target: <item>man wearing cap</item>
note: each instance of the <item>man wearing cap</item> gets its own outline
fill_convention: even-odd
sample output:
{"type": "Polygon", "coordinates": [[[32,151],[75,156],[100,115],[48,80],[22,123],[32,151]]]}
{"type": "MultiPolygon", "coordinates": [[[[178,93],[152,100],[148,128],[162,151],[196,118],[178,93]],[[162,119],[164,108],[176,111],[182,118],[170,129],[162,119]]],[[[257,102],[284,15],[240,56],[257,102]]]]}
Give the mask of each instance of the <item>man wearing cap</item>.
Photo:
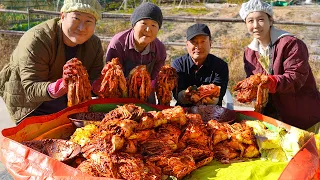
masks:
{"type": "MultiPolygon", "coordinates": [[[[149,2],[145,2],[140,5],[136,8],[131,16],[130,20],[132,25],[132,28],[119,33],[114,36],[111,41],[107,49],[106,58],[107,62],[114,58],[118,57],[119,61],[122,65],[125,77],[128,77],[130,71],[135,67],[139,65],[147,65],[148,72],[150,73],[152,81],[152,87],[153,89],[156,81],[155,79],[159,72],[161,67],[164,65],[166,58],[166,52],[164,44],[157,38],[156,38],[159,30],[161,27],[163,18],[162,13],[160,8],[154,4],[149,2]]],[[[150,103],[155,103],[155,100],[149,100],[150,103]]],[[[154,93],[151,95],[154,96],[154,93]]]]}
{"type": "Polygon", "coordinates": [[[177,104],[184,106],[188,106],[192,103],[185,99],[185,90],[190,86],[199,86],[207,84],[214,84],[221,87],[220,92],[220,97],[214,100],[212,104],[217,104],[221,106],[223,97],[225,95],[228,83],[229,77],[228,64],[221,59],[209,53],[211,46],[211,34],[209,29],[207,25],[203,24],[194,24],[187,29],[186,37],[187,37],[186,47],[188,52],[189,53],[176,59],[172,62],[172,67],[176,69],[179,77],[178,80],[178,97],[174,97],[177,99],[177,104]]]}
{"type": "Polygon", "coordinates": [[[260,73],[268,76],[268,83],[269,99],[262,113],[273,117],[291,125],[304,129],[306,129],[319,122],[320,122],[320,94],[317,88],[315,80],[310,66],[308,62],[309,56],[307,47],[304,42],[288,32],[278,29],[273,26],[273,13],[271,5],[261,0],[251,0],[242,4],[239,15],[244,20],[249,33],[253,36],[253,40],[244,51],[244,69],[248,77],[251,75],[260,73]]]}
{"type": "Polygon", "coordinates": [[[90,81],[92,81],[98,78],[103,67],[103,51],[101,43],[98,37],[94,35],[94,30],[96,25],[96,21],[100,19],[101,13],[101,7],[97,0],[65,0],[61,12],[60,18],[55,18],[44,22],[30,29],[22,36],[7,65],[6,64],[0,73],[0,94],[6,103],[12,119],[18,124],[26,117],[55,113],[67,107],[67,96],[66,98],[67,89],[66,80],[72,76],[75,71],[72,71],[73,65],[63,68],[67,60],[75,57],[82,61],[88,72],[90,81]]]}

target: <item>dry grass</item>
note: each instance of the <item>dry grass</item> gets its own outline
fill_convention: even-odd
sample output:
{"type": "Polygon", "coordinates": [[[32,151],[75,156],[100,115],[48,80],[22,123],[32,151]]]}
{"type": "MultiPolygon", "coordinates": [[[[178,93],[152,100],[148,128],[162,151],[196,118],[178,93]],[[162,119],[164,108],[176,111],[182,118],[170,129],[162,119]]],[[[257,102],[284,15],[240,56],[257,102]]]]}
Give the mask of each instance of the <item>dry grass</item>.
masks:
{"type": "Polygon", "coordinates": [[[186,48],[185,47],[177,46],[166,46],[167,55],[166,64],[171,64],[172,61],[177,58],[181,56],[186,54],[187,52],[186,48]]]}
{"type": "Polygon", "coordinates": [[[190,16],[194,16],[206,14],[210,12],[207,8],[203,7],[201,7],[197,6],[199,7],[195,7],[179,8],[173,8],[169,10],[169,14],[172,15],[190,16]]]}
{"type": "Polygon", "coordinates": [[[320,70],[319,72],[320,66],[320,62],[318,61],[311,61],[313,60],[309,61],[312,71],[313,75],[314,75],[318,90],[320,91],[320,70]]]}
{"type": "Polygon", "coordinates": [[[1,70],[5,64],[9,62],[10,58],[10,57],[18,42],[20,38],[20,36],[8,35],[0,34],[0,68],[1,70]]]}
{"type": "MultiPolygon", "coordinates": [[[[246,46],[250,43],[251,39],[246,37],[247,38],[236,38],[230,39],[222,36],[221,41],[229,48],[225,50],[225,59],[228,64],[229,70],[229,77],[230,81],[229,83],[229,87],[233,87],[236,83],[244,79],[246,76],[244,69],[243,57],[243,53],[246,46]]],[[[232,88],[230,88],[230,91],[232,91],[232,88]]]]}
{"type": "Polygon", "coordinates": [[[103,36],[107,37],[111,37],[117,33],[127,29],[131,27],[131,25],[129,21],[125,21],[116,19],[111,19],[113,20],[103,20],[99,21],[96,27],[95,32],[95,33],[100,35],[103,36]]]}

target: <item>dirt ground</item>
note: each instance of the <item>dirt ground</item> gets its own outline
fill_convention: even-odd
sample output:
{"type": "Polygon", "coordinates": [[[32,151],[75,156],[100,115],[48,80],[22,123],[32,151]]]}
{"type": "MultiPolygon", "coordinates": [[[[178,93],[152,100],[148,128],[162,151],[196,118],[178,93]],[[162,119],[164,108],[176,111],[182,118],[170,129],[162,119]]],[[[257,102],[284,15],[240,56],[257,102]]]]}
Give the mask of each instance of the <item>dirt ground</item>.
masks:
{"type": "MultiPolygon", "coordinates": [[[[248,38],[247,30],[244,23],[226,23],[219,22],[215,23],[207,23],[211,31],[213,38],[213,45],[212,52],[223,58],[228,50],[228,40],[236,39],[239,40],[243,39],[248,38]],[[221,47],[224,49],[216,49],[213,47],[221,47]]],[[[310,23],[320,23],[320,5],[305,5],[302,6],[273,7],[274,13],[274,17],[275,21],[299,22],[310,23]]],[[[311,54],[316,53],[320,56],[320,47],[319,27],[302,26],[290,25],[282,25],[276,24],[275,26],[284,30],[286,30],[296,35],[300,38],[305,41],[309,48],[311,54]]],[[[239,18],[238,13],[241,5],[229,4],[210,4],[205,6],[209,9],[209,13],[205,14],[201,14],[201,17],[226,18],[239,18]]],[[[159,37],[163,42],[170,41],[185,41],[185,34],[187,27],[193,24],[193,22],[189,23],[174,23],[174,27],[165,29],[164,27],[162,32],[159,37]]],[[[176,55],[169,53],[169,59],[176,55]]],[[[187,16],[191,14],[189,14],[182,13],[179,15],[187,16]]],[[[163,14],[166,14],[167,9],[165,9],[163,14]]]]}
{"type": "MultiPolygon", "coordinates": [[[[164,16],[191,16],[202,17],[225,18],[239,18],[238,13],[241,5],[224,3],[223,4],[215,3],[211,3],[209,4],[205,4],[181,6],[181,9],[177,9],[177,6],[161,6],[164,16]],[[205,10],[203,13],[199,12],[196,14],[190,13],[185,9],[204,9],[205,6],[205,10]]],[[[212,33],[213,39],[213,45],[212,52],[223,58],[228,50],[228,43],[226,40],[238,39],[237,40],[248,38],[248,34],[244,23],[230,23],[217,22],[213,23],[207,23],[212,33]],[[215,49],[215,47],[219,47],[223,49],[215,49]]],[[[320,5],[312,5],[289,6],[283,7],[273,7],[275,21],[301,22],[310,23],[320,23],[320,5]]],[[[315,53],[320,54],[319,45],[320,47],[319,27],[288,25],[278,25],[275,26],[288,31],[296,35],[300,38],[305,41],[309,48],[311,54],[315,53]]],[[[160,32],[158,38],[164,42],[185,42],[185,34],[187,27],[193,24],[194,22],[185,23],[179,22],[168,22],[164,21],[160,32]]],[[[1,64],[7,61],[14,48],[18,41],[19,36],[5,35],[1,35],[0,48],[1,53],[0,56],[0,69],[2,68],[1,64]]],[[[100,29],[98,35],[112,37],[117,32],[130,27],[130,24],[120,25],[107,26],[103,23],[111,20],[102,20],[100,24],[104,24],[99,27],[99,22],[96,28],[100,29]],[[115,29],[111,31],[110,29],[115,29]]],[[[168,63],[175,57],[181,54],[185,53],[184,47],[168,47],[168,63]]],[[[106,42],[103,46],[107,46],[106,42]]]]}

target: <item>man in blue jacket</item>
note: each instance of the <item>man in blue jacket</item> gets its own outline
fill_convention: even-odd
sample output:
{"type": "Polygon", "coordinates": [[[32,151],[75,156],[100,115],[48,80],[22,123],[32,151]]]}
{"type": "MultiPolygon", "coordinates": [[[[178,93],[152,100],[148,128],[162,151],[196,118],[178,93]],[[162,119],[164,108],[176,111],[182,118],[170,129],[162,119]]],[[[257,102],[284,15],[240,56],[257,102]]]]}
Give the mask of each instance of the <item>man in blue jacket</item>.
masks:
{"type": "Polygon", "coordinates": [[[186,47],[188,52],[189,53],[178,58],[173,61],[172,66],[177,70],[178,76],[178,96],[176,97],[178,105],[187,106],[192,103],[185,98],[185,90],[190,86],[196,85],[198,87],[202,85],[210,84],[214,84],[221,87],[220,92],[220,97],[215,99],[213,104],[222,105],[222,99],[226,92],[227,87],[229,78],[228,66],[226,62],[210,53],[211,43],[211,34],[209,29],[207,25],[203,24],[194,24],[187,29],[186,37],[187,39],[186,47]]]}

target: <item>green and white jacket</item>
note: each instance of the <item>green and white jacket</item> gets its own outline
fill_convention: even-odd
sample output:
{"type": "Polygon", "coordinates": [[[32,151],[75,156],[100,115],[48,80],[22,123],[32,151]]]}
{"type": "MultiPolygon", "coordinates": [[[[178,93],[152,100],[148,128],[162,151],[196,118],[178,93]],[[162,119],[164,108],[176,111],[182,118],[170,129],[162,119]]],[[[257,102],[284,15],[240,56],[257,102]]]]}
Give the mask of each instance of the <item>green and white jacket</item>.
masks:
{"type": "MultiPolygon", "coordinates": [[[[47,86],[51,83],[62,77],[63,67],[67,60],[65,56],[65,45],[63,41],[63,35],[59,18],[55,18],[44,22],[32,28],[23,35],[20,40],[10,59],[10,62],[4,66],[0,73],[0,93],[6,104],[12,119],[17,123],[18,123],[45,101],[53,100],[49,95],[47,91],[47,86]]],[[[94,35],[84,43],[79,45],[76,56],[86,68],[91,82],[98,78],[103,67],[103,51],[100,39],[94,35]]]]}

